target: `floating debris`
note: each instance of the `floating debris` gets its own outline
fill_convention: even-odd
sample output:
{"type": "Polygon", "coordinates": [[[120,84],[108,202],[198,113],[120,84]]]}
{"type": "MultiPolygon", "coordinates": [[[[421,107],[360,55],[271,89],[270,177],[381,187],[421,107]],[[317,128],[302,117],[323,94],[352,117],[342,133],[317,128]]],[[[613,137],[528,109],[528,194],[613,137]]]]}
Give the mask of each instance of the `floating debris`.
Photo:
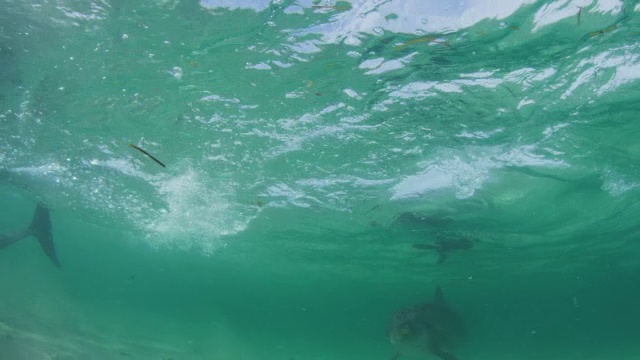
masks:
{"type": "Polygon", "coordinates": [[[591,32],[588,34],[590,37],[594,37],[600,35],[614,30],[617,28],[617,24],[615,24],[611,26],[597,31],[591,32]]]}
{"type": "Polygon", "coordinates": [[[578,6],[579,9],[577,15],[577,20],[579,26],[581,22],[581,15],[583,8],[584,7],[578,6]]]}
{"type": "Polygon", "coordinates": [[[155,157],[143,149],[133,144],[129,144],[131,147],[141,152],[152,159],[153,160],[157,163],[164,168],[166,168],[165,164],[163,163],[155,157]]]}

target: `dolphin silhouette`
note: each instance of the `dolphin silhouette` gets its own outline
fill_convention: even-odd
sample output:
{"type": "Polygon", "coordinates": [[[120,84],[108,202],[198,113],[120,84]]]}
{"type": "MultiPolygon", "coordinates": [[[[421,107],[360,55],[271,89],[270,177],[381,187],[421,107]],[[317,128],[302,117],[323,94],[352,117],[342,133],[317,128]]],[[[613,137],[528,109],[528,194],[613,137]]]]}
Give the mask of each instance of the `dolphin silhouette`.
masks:
{"type": "Polygon", "coordinates": [[[58,269],[61,266],[57,257],[53,239],[49,210],[44,203],[38,203],[33,216],[31,224],[26,228],[12,233],[0,234],[0,249],[4,248],[22,239],[32,235],[37,239],[41,247],[45,253],[58,269]]]}
{"type": "Polygon", "coordinates": [[[398,359],[401,355],[416,356],[423,356],[429,353],[443,360],[454,360],[458,359],[451,351],[466,334],[466,328],[460,316],[448,306],[444,299],[441,288],[437,285],[434,298],[432,301],[400,309],[392,315],[388,332],[389,339],[396,348],[397,352],[392,360],[398,359]]]}

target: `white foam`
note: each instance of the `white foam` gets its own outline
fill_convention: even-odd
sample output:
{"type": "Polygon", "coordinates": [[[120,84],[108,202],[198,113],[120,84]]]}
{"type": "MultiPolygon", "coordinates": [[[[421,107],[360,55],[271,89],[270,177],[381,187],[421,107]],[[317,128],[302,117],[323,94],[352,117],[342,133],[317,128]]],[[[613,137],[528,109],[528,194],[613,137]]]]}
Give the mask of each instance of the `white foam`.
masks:
{"type": "Polygon", "coordinates": [[[352,89],[348,88],[347,88],[342,91],[346,94],[346,95],[352,98],[354,98],[360,100],[362,99],[362,97],[358,95],[358,93],[352,89]]]}
{"type": "Polygon", "coordinates": [[[111,159],[103,160],[93,159],[84,163],[89,165],[94,166],[102,167],[110,169],[115,170],[129,176],[136,177],[147,180],[151,180],[154,178],[146,173],[139,170],[130,159],[116,158],[109,158],[111,159]]]}
{"type": "Polygon", "coordinates": [[[602,186],[602,189],[608,192],[613,196],[619,196],[627,192],[635,189],[640,188],[640,182],[628,181],[618,174],[613,171],[607,171],[604,180],[605,180],[602,186]]]}
{"type": "Polygon", "coordinates": [[[522,0],[504,1],[497,5],[495,1],[487,0],[479,0],[460,2],[453,5],[445,1],[437,2],[418,0],[407,0],[400,2],[380,2],[376,0],[365,0],[351,3],[351,9],[337,13],[332,17],[331,22],[312,26],[298,32],[299,37],[311,33],[322,35],[322,43],[338,43],[342,42],[348,45],[357,46],[361,44],[359,37],[363,34],[379,34],[381,30],[396,33],[418,34],[431,33],[446,33],[469,27],[485,19],[504,19],[518,10],[522,6],[536,1],[532,0],[522,0]]]}
{"type": "Polygon", "coordinates": [[[262,63],[255,64],[251,64],[247,63],[245,67],[245,69],[264,70],[271,70],[272,68],[271,66],[264,62],[260,62],[262,63]]]}
{"type": "Polygon", "coordinates": [[[577,16],[582,7],[586,7],[592,4],[592,0],[560,0],[547,3],[535,14],[534,19],[535,26],[533,30],[535,32],[543,27],[560,21],[568,17],[577,16]]]}
{"type": "Polygon", "coordinates": [[[428,192],[447,189],[453,190],[457,198],[470,198],[489,179],[491,171],[508,165],[515,166],[529,166],[552,167],[565,166],[561,161],[547,159],[540,155],[535,154],[533,146],[520,146],[506,152],[501,148],[497,147],[485,148],[469,147],[465,153],[455,152],[447,152],[436,154],[435,158],[439,160],[424,164],[418,164],[424,169],[415,175],[406,176],[392,188],[392,200],[418,197],[428,192]]]}
{"type": "Polygon", "coordinates": [[[240,103],[240,100],[236,98],[226,98],[219,95],[211,94],[213,95],[208,95],[201,98],[202,101],[220,102],[227,103],[240,103]]]}
{"type": "Polygon", "coordinates": [[[250,9],[254,10],[258,12],[268,8],[271,0],[200,0],[200,5],[205,8],[211,9],[222,8],[226,8],[231,10],[240,9],[250,9]]]}
{"type": "Polygon", "coordinates": [[[449,93],[463,93],[463,87],[478,86],[486,88],[496,88],[499,84],[503,83],[503,80],[495,78],[476,78],[474,79],[461,79],[448,82],[437,82],[433,81],[419,82],[413,82],[403,86],[399,89],[391,92],[389,97],[396,98],[406,99],[415,98],[422,98],[436,95],[440,92],[449,93]]]}
{"type": "Polygon", "coordinates": [[[214,184],[206,181],[204,176],[199,175],[194,170],[190,169],[183,173],[163,180],[158,183],[158,190],[166,203],[166,208],[160,211],[158,217],[147,224],[147,228],[150,232],[148,239],[152,244],[157,246],[166,245],[186,249],[196,248],[208,254],[225,245],[221,237],[237,233],[244,230],[250,219],[242,214],[241,209],[228,199],[234,194],[231,188],[222,184],[214,184]]]}
{"type": "Polygon", "coordinates": [[[316,198],[309,196],[299,189],[295,189],[284,183],[281,183],[271,186],[267,190],[267,195],[275,198],[279,198],[282,200],[277,200],[272,203],[275,206],[281,206],[285,207],[288,204],[298,207],[306,208],[310,207],[314,203],[321,203],[321,201],[316,198]]]}

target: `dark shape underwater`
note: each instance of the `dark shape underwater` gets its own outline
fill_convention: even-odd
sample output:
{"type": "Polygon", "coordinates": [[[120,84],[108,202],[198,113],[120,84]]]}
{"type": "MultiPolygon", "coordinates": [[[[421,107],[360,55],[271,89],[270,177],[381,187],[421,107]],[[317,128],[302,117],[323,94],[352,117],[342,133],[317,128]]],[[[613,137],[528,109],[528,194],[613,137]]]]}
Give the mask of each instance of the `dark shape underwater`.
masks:
{"type": "Polygon", "coordinates": [[[440,264],[446,260],[449,252],[453,251],[466,250],[473,248],[474,244],[474,240],[471,239],[464,236],[454,235],[456,236],[440,236],[433,244],[429,243],[419,243],[413,244],[414,248],[426,250],[435,250],[439,255],[437,263],[440,264]]]}
{"type": "Polygon", "coordinates": [[[453,223],[453,219],[445,215],[440,214],[424,215],[417,214],[413,212],[403,212],[394,220],[398,223],[416,228],[424,228],[428,229],[439,228],[451,225],[453,223]]]}
{"type": "Polygon", "coordinates": [[[49,210],[42,202],[37,204],[31,224],[25,229],[11,233],[5,234],[0,234],[0,249],[4,248],[22,239],[32,235],[37,239],[44,252],[57,267],[61,266],[56,254],[53,238],[49,210]]]}
{"type": "Polygon", "coordinates": [[[397,354],[391,359],[396,360],[402,355],[420,357],[431,354],[443,360],[455,360],[459,359],[451,352],[455,346],[466,336],[466,328],[460,316],[448,306],[444,299],[441,288],[437,286],[433,301],[397,310],[392,316],[388,332],[389,339],[396,348],[397,354]]]}

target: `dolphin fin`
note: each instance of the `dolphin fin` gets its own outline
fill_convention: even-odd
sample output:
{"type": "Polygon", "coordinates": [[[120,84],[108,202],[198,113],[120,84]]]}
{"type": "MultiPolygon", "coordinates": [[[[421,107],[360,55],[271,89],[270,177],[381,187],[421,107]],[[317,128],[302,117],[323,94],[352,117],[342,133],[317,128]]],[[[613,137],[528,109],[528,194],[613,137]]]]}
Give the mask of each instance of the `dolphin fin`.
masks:
{"type": "Polygon", "coordinates": [[[31,223],[29,227],[30,232],[38,241],[41,247],[45,253],[58,268],[61,266],[57,257],[51,228],[50,215],[48,208],[44,204],[39,202],[37,206],[31,223]]]}

